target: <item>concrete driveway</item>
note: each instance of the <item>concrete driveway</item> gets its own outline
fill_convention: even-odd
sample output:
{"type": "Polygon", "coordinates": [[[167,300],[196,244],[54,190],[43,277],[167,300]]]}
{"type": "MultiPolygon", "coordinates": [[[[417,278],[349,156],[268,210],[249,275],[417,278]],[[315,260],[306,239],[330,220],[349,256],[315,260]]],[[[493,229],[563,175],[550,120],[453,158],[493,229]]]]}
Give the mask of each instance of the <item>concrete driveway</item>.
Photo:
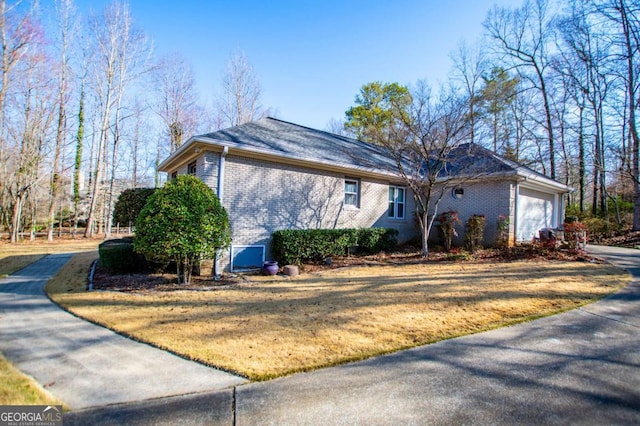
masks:
{"type": "MultiPolygon", "coordinates": [[[[616,295],[581,309],[523,324],[438,343],[364,361],[260,383],[250,383],[223,389],[82,410],[65,415],[65,424],[346,424],[568,424],[640,424],[640,251],[591,247],[589,251],[629,269],[634,275],[633,283],[616,295]]],[[[3,315],[0,325],[6,322],[3,315]]]]}
{"type": "Polygon", "coordinates": [[[20,271],[0,281],[0,351],[20,369],[33,377],[49,391],[74,409],[80,409],[229,388],[247,381],[242,378],[189,361],[142,343],[135,342],[104,328],[80,319],[59,308],[45,294],[43,288],[46,283],[57,270],[67,262],[72,254],[60,254],[48,256],[20,271]]]}

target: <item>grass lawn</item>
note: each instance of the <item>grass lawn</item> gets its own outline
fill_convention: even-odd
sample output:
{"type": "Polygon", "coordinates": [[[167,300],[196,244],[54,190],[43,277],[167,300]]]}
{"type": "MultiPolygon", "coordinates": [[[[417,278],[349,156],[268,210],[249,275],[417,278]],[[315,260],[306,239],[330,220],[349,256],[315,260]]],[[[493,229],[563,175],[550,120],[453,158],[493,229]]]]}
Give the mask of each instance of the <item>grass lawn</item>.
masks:
{"type": "Polygon", "coordinates": [[[88,268],[91,255],[74,258],[47,287],[50,297],[76,314],[135,338],[202,362],[241,374],[253,380],[263,380],[292,373],[369,357],[453,337],[507,325],[574,308],[592,302],[624,286],[630,279],[627,274],[609,265],[580,262],[547,261],[485,262],[438,262],[392,266],[360,266],[313,275],[308,274],[293,278],[250,277],[250,281],[206,291],[158,291],[144,290],[132,292],[99,291],[84,292],[84,279],[75,283],[72,278],[88,268]]]}

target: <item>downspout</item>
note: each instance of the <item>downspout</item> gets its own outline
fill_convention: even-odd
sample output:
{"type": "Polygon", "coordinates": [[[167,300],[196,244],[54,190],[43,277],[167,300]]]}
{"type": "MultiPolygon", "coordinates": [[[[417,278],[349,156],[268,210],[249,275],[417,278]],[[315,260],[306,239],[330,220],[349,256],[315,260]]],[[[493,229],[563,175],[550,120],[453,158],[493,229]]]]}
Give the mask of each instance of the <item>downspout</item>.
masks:
{"type": "Polygon", "coordinates": [[[561,223],[560,218],[560,199],[561,195],[557,194],[554,194],[554,204],[553,208],[554,214],[554,223],[552,223],[552,228],[558,228],[561,223]]]}
{"type": "Polygon", "coordinates": [[[225,159],[228,152],[228,146],[224,146],[221,154],[219,158],[218,176],[217,193],[219,199],[222,204],[223,198],[224,187],[225,165],[225,159]]]}
{"type": "Polygon", "coordinates": [[[514,224],[514,228],[513,226],[514,233],[513,237],[514,245],[518,242],[518,223],[519,201],[519,194],[520,184],[516,179],[515,188],[515,199],[514,218],[513,222],[514,224]]]}
{"type": "MultiPolygon", "coordinates": [[[[220,155],[219,160],[218,174],[217,193],[218,198],[221,204],[223,203],[224,186],[225,168],[225,164],[226,156],[228,153],[228,146],[223,146],[223,149],[220,155]]],[[[220,253],[216,252],[215,256],[214,265],[214,280],[220,280],[220,253]]]]}

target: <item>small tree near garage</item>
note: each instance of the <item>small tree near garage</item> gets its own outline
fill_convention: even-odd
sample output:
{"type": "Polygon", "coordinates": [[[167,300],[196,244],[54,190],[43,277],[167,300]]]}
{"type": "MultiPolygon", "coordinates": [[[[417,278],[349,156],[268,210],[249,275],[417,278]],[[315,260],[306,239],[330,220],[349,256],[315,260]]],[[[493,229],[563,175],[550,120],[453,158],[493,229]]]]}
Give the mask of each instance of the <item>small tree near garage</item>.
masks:
{"type": "Polygon", "coordinates": [[[397,173],[406,186],[411,189],[416,206],[416,217],[420,227],[422,244],[422,256],[428,257],[428,238],[438,214],[438,207],[445,193],[455,187],[479,175],[472,162],[468,162],[469,155],[461,156],[459,150],[464,142],[468,141],[470,133],[470,123],[466,99],[451,89],[442,87],[437,97],[433,96],[430,87],[423,82],[419,82],[417,86],[412,92],[412,103],[407,107],[405,103],[390,106],[397,108],[396,120],[383,131],[370,130],[377,144],[384,148],[387,156],[393,160],[395,167],[392,172],[397,173]]]}
{"type": "Polygon", "coordinates": [[[214,259],[218,251],[228,247],[231,240],[228,216],[215,193],[204,183],[194,176],[182,175],[166,184],[162,189],[157,190],[149,199],[138,217],[136,224],[135,250],[145,255],[148,260],[159,262],[175,261],[177,268],[178,282],[189,285],[194,265],[203,259],[214,259]]]}

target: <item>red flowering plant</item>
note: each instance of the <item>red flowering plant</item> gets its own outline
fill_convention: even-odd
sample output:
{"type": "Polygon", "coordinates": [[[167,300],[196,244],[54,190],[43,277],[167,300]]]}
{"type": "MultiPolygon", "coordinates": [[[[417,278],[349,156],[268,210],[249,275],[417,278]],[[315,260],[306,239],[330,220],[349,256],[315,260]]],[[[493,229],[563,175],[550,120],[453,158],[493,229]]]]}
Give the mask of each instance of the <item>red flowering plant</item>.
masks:
{"type": "Polygon", "coordinates": [[[455,224],[460,222],[457,212],[453,210],[449,210],[442,213],[438,216],[438,220],[439,224],[443,237],[444,247],[446,251],[450,251],[452,244],[452,240],[455,235],[456,238],[458,234],[455,228],[455,224]]]}
{"type": "Polygon", "coordinates": [[[576,222],[564,223],[563,226],[565,243],[567,247],[571,250],[581,251],[586,247],[587,237],[587,232],[586,234],[587,227],[582,223],[575,221],[576,222]]]}

